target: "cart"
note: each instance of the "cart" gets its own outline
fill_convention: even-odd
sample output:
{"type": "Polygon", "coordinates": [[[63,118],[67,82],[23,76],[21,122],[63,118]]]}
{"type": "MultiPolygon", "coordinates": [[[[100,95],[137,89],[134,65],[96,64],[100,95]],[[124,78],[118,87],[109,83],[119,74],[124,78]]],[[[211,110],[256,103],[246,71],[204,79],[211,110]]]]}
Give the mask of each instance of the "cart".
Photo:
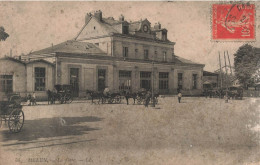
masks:
{"type": "Polygon", "coordinates": [[[22,100],[20,96],[17,94],[10,94],[9,96],[2,98],[4,99],[0,101],[0,128],[2,125],[3,120],[5,123],[8,122],[8,125],[10,132],[16,133],[20,132],[24,124],[24,113],[22,109],[21,100],[22,100]]]}
{"type": "Polygon", "coordinates": [[[54,86],[57,92],[55,95],[55,99],[59,100],[61,104],[66,103],[71,103],[73,101],[72,92],[72,85],[58,85],[60,84],[54,86]]]}

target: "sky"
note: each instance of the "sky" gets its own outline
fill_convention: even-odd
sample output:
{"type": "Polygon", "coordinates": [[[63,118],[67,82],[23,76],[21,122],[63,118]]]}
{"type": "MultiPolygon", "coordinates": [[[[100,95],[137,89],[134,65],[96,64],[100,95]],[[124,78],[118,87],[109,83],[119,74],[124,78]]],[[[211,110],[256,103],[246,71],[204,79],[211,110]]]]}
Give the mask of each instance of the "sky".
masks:
{"type": "MultiPolygon", "coordinates": [[[[26,54],[30,52],[42,49],[74,38],[80,30],[84,24],[85,14],[97,10],[102,10],[104,17],[113,17],[117,20],[122,13],[127,21],[135,21],[146,18],[151,22],[152,26],[159,21],[163,28],[168,29],[168,39],[176,43],[174,49],[176,55],[193,61],[198,63],[205,64],[204,70],[211,71],[216,71],[219,67],[218,59],[220,51],[222,59],[222,66],[224,62],[223,52],[228,50],[231,60],[231,65],[233,65],[233,55],[239,47],[248,42],[216,42],[211,40],[211,6],[215,2],[0,2],[0,26],[4,27],[6,32],[10,35],[5,42],[0,41],[0,58],[9,53],[11,48],[14,55],[26,54]]],[[[256,4],[256,41],[249,44],[260,47],[260,13],[257,11],[260,7],[260,2],[253,2],[256,4]]]]}

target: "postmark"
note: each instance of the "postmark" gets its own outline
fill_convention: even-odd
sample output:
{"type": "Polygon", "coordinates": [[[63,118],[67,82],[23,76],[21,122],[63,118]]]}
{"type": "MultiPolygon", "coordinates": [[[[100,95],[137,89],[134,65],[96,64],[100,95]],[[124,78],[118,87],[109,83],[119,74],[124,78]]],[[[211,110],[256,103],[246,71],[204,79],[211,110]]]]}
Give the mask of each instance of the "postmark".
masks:
{"type": "Polygon", "coordinates": [[[212,39],[216,41],[254,41],[255,39],[255,5],[253,4],[213,4],[212,7],[212,39]]]}

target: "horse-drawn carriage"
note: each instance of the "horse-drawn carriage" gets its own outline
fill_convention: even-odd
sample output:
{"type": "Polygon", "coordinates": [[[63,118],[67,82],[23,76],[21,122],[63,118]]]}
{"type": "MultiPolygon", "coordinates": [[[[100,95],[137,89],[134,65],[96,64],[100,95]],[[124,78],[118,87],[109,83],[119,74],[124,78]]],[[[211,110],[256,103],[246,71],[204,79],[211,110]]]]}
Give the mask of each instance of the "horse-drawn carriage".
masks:
{"type": "Polygon", "coordinates": [[[204,90],[204,94],[206,97],[215,98],[222,98],[227,94],[229,100],[230,98],[235,99],[242,99],[243,97],[243,88],[234,86],[230,86],[232,87],[224,88],[216,88],[204,90]]]}
{"type": "Polygon", "coordinates": [[[112,103],[117,103],[117,104],[121,103],[121,94],[119,93],[110,93],[104,94],[103,92],[99,92],[90,90],[88,90],[87,89],[86,94],[91,97],[92,101],[92,103],[94,103],[94,99],[98,99],[98,105],[101,101],[102,104],[107,103],[111,104],[112,103]]]}
{"type": "Polygon", "coordinates": [[[50,103],[52,103],[50,104],[55,103],[56,100],[58,100],[61,104],[66,103],[71,103],[73,101],[72,90],[72,85],[62,85],[58,84],[53,87],[57,90],[54,92],[49,90],[47,91],[48,99],[48,104],[50,103]]]}
{"type": "Polygon", "coordinates": [[[20,132],[23,126],[24,122],[24,111],[23,113],[22,108],[21,101],[22,101],[21,97],[17,94],[10,94],[1,98],[3,99],[1,100],[0,101],[0,128],[1,126],[3,121],[6,122],[8,121],[8,125],[10,132],[14,132],[15,133],[20,132]]]}
{"type": "MultiPolygon", "coordinates": [[[[151,101],[152,97],[152,93],[151,92],[144,89],[139,89],[141,90],[136,93],[137,104],[145,104],[146,100],[149,99],[150,99],[151,102],[152,100],[151,101]]],[[[154,94],[154,101],[156,105],[158,102],[158,98],[159,94],[155,93],[157,94],[154,94]]]]}
{"type": "Polygon", "coordinates": [[[102,100],[102,104],[106,103],[113,104],[111,103],[120,104],[121,102],[121,94],[119,93],[110,93],[106,95],[103,95],[102,100]]]}

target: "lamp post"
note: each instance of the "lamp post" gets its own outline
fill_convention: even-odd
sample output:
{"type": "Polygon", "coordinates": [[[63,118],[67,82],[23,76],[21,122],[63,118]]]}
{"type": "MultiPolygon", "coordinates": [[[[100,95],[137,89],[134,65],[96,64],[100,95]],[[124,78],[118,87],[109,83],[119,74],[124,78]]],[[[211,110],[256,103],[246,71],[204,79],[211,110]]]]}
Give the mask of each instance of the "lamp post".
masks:
{"type": "Polygon", "coordinates": [[[153,56],[152,69],[152,107],[155,107],[155,103],[154,94],[154,58],[153,56]]]}

